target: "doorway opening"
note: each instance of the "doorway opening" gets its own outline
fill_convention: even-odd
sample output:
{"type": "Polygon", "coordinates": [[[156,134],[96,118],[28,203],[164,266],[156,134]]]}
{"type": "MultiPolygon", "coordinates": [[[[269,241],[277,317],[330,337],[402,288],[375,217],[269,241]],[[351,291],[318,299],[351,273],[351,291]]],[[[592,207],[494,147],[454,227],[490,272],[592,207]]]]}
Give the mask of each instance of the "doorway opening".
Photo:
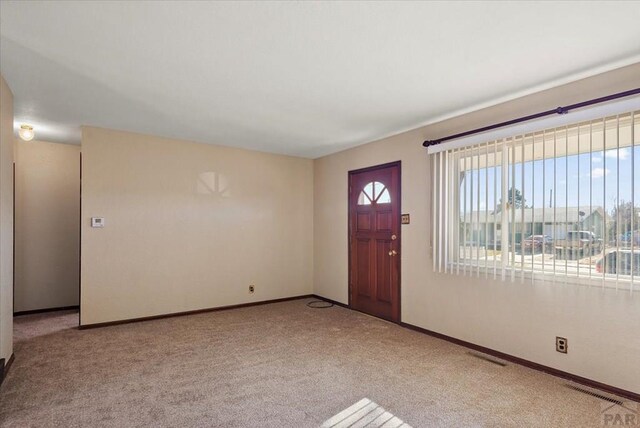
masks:
{"type": "Polygon", "coordinates": [[[60,327],[65,329],[71,324],[79,325],[80,285],[80,223],[81,163],[80,146],[35,140],[31,141],[17,140],[14,149],[14,254],[13,309],[15,333],[19,337],[29,337],[28,326],[36,325],[35,331],[43,332],[60,327]]]}

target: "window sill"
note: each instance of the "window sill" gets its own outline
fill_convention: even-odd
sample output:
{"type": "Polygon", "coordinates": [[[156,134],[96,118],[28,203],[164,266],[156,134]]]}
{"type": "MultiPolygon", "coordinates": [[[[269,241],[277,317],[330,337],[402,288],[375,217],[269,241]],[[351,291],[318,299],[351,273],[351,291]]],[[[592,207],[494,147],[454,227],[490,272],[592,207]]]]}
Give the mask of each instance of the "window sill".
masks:
{"type": "Polygon", "coordinates": [[[488,267],[479,265],[449,263],[447,267],[437,272],[443,274],[451,274],[460,276],[475,277],[482,279],[493,279],[506,282],[521,283],[527,282],[556,284],[561,285],[572,285],[596,287],[604,289],[610,289],[629,292],[640,291],[640,276],[634,275],[633,279],[626,275],[617,277],[615,274],[605,274],[599,273],[590,277],[587,275],[575,275],[560,273],[556,268],[556,273],[545,271],[526,271],[516,268],[504,268],[504,274],[501,266],[497,266],[495,270],[492,265],[488,267]]]}

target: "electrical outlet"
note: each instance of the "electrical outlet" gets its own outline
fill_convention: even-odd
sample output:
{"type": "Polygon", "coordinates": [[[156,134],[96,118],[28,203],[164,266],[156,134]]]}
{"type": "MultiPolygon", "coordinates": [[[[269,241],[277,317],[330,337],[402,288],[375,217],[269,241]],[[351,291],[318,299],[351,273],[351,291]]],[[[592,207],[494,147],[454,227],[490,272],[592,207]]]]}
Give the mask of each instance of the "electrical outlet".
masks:
{"type": "Polygon", "coordinates": [[[568,350],[568,341],[566,338],[560,337],[556,337],[556,351],[562,353],[567,354],[568,350]]]}
{"type": "Polygon", "coordinates": [[[255,292],[255,286],[253,285],[249,285],[249,293],[252,294],[255,292]]]}

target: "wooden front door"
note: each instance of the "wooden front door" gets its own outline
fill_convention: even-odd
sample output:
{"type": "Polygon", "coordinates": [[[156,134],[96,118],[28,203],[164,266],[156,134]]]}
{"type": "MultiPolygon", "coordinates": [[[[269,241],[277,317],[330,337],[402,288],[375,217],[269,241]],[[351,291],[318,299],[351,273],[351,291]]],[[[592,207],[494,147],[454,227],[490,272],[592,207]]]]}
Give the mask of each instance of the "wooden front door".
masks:
{"type": "Polygon", "coordinates": [[[382,318],[396,322],[400,322],[400,162],[354,171],[349,172],[349,272],[350,304],[352,308],[382,318]]]}

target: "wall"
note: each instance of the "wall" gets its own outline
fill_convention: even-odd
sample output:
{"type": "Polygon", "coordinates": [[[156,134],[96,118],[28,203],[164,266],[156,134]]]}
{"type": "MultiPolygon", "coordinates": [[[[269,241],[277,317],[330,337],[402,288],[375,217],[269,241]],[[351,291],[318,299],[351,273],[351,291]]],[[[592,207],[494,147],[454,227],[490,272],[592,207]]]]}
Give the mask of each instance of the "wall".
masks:
{"type": "Polygon", "coordinates": [[[13,209],[13,146],[14,142],[13,131],[13,95],[4,78],[0,75],[0,357],[8,361],[13,352],[13,209]]]}
{"type": "Polygon", "coordinates": [[[411,213],[411,224],[402,227],[401,276],[401,299],[402,321],[427,329],[634,392],[640,393],[640,371],[637,364],[640,359],[640,293],[630,294],[607,289],[554,285],[547,283],[515,283],[432,273],[429,247],[431,229],[429,192],[431,177],[426,151],[420,146],[423,141],[567,104],[640,87],[640,63],[539,93],[318,159],[314,162],[314,293],[344,303],[348,303],[347,190],[347,171],[397,160],[402,160],[402,213],[411,213]],[[555,351],[555,335],[569,338],[570,351],[566,356],[555,351]]]}
{"type": "Polygon", "coordinates": [[[103,129],[84,127],[82,136],[83,176],[82,181],[81,325],[311,294],[312,290],[313,251],[313,161],[309,160],[103,129]],[[105,228],[90,228],[90,217],[105,217],[105,228]],[[249,284],[256,284],[255,294],[248,294],[249,284]]]}
{"type": "Polygon", "coordinates": [[[80,153],[80,146],[36,141],[27,142],[17,139],[15,146],[15,271],[14,312],[79,305],[79,297],[80,153]]]}

